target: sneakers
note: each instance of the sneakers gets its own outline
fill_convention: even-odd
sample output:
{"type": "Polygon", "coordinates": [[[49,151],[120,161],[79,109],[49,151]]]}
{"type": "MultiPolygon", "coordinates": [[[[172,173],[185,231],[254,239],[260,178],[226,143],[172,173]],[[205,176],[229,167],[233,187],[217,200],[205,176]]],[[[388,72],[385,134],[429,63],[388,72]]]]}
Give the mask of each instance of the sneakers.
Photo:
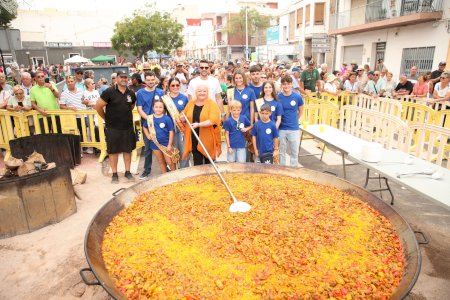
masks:
{"type": "Polygon", "coordinates": [[[124,175],[124,177],[128,179],[130,181],[134,181],[134,178],[130,171],[126,171],[124,175]]]}
{"type": "Polygon", "coordinates": [[[140,175],[139,180],[145,180],[149,178],[150,174],[150,172],[145,171],[140,175]]]}
{"type": "Polygon", "coordinates": [[[85,151],[85,153],[90,154],[94,154],[94,152],[93,148],[90,147],[86,149],[88,150],[85,151]]]}
{"type": "Polygon", "coordinates": [[[119,182],[118,174],[117,173],[113,173],[111,181],[111,183],[116,184],[120,183],[119,182]]]}

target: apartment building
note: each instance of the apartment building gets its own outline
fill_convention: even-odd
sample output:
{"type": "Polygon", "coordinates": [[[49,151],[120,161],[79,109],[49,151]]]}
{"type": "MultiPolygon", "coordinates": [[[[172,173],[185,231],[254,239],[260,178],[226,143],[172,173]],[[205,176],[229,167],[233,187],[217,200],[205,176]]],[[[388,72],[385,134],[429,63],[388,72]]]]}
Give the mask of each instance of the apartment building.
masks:
{"type": "Polygon", "coordinates": [[[333,42],[328,36],[328,25],[330,6],[330,1],[320,0],[300,0],[293,3],[280,14],[279,23],[279,44],[284,46],[284,51],[289,50],[293,53],[285,54],[289,58],[296,58],[300,60],[308,60],[312,58],[319,63],[327,62],[331,64],[333,55],[332,50],[333,42]]]}
{"type": "Polygon", "coordinates": [[[409,70],[412,65],[416,65],[422,73],[436,69],[439,61],[447,61],[448,66],[450,62],[450,1],[446,0],[334,0],[335,5],[331,7],[331,12],[329,34],[337,37],[335,62],[338,66],[344,62],[348,63],[355,62],[359,64],[368,64],[371,68],[375,67],[378,59],[383,59],[387,69],[394,73],[395,78],[404,73],[409,74],[409,70]]]}

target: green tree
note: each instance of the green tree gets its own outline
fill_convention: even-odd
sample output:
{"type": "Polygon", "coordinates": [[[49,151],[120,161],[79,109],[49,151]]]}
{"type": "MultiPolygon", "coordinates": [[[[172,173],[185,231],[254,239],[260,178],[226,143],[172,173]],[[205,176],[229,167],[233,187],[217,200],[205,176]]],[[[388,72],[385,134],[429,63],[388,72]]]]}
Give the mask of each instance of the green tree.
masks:
{"type": "Polygon", "coordinates": [[[7,1],[2,1],[5,2],[0,4],[0,28],[6,28],[10,27],[10,25],[11,21],[15,19],[17,16],[17,4],[16,0],[9,0],[7,1]],[[8,7],[8,10],[3,7],[4,5],[8,7]]]}
{"type": "Polygon", "coordinates": [[[173,50],[183,45],[183,38],[181,34],[183,26],[172,19],[168,13],[161,13],[148,7],[140,11],[134,11],[132,18],[127,18],[115,24],[114,34],[111,39],[112,47],[121,54],[125,52],[129,51],[134,55],[140,57],[149,51],[155,50],[158,53],[168,54],[173,50]]]}
{"type": "MultiPolygon", "coordinates": [[[[269,27],[270,25],[270,17],[261,15],[258,11],[252,8],[247,10],[248,30],[249,41],[251,36],[255,36],[256,33],[269,27]]],[[[241,35],[240,36],[245,39],[246,20],[245,15],[245,8],[242,8],[238,15],[232,15],[228,23],[226,29],[228,33],[241,35]]]]}

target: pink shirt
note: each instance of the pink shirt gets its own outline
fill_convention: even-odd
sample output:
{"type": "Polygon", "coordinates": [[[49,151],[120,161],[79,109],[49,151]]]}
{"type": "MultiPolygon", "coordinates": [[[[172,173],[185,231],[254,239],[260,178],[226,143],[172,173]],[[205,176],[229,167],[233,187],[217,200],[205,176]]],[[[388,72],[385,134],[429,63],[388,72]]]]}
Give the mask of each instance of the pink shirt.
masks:
{"type": "Polygon", "coordinates": [[[428,93],[428,85],[425,81],[423,84],[421,84],[418,82],[414,85],[413,90],[413,92],[411,92],[415,95],[423,95],[428,93]]]}

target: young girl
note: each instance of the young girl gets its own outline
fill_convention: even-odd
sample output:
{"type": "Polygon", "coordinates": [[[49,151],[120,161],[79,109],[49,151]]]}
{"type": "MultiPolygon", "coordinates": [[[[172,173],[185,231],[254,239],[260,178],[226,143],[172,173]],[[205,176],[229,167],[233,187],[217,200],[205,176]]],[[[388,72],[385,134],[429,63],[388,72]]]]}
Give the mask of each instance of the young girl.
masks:
{"type": "Polygon", "coordinates": [[[264,103],[261,107],[259,114],[260,114],[260,120],[255,123],[251,132],[253,141],[253,145],[255,154],[258,158],[260,163],[264,163],[271,164],[278,160],[279,150],[279,133],[276,127],[274,122],[270,119],[271,111],[270,105],[264,103]]]}
{"type": "Polygon", "coordinates": [[[149,118],[143,127],[144,133],[150,141],[150,148],[153,152],[153,154],[157,157],[160,167],[162,173],[167,173],[167,165],[169,165],[170,170],[174,170],[175,167],[170,158],[163,153],[154,142],[156,140],[160,144],[167,147],[167,151],[172,151],[174,134],[174,126],[172,120],[169,116],[165,114],[165,109],[163,101],[160,99],[154,99],[153,104],[153,114],[149,116],[149,118]],[[149,119],[153,118],[153,127],[149,119]]]}
{"type": "Polygon", "coordinates": [[[245,138],[244,133],[250,130],[251,126],[250,122],[247,117],[241,114],[242,108],[242,104],[238,101],[234,100],[229,103],[230,116],[224,121],[223,126],[225,130],[225,134],[227,146],[227,162],[235,162],[246,163],[246,142],[245,138]]]}
{"type": "MultiPolygon", "coordinates": [[[[255,101],[257,110],[259,113],[263,104],[269,104],[271,111],[270,119],[275,123],[277,128],[279,128],[281,121],[281,117],[283,113],[283,108],[281,103],[277,99],[275,87],[273,81],[268,81],[263,84],[261,93],[260,98],[255,101]]],[[[258,114],[255,114],[255,120],[258,121],[258,114]]]]}

